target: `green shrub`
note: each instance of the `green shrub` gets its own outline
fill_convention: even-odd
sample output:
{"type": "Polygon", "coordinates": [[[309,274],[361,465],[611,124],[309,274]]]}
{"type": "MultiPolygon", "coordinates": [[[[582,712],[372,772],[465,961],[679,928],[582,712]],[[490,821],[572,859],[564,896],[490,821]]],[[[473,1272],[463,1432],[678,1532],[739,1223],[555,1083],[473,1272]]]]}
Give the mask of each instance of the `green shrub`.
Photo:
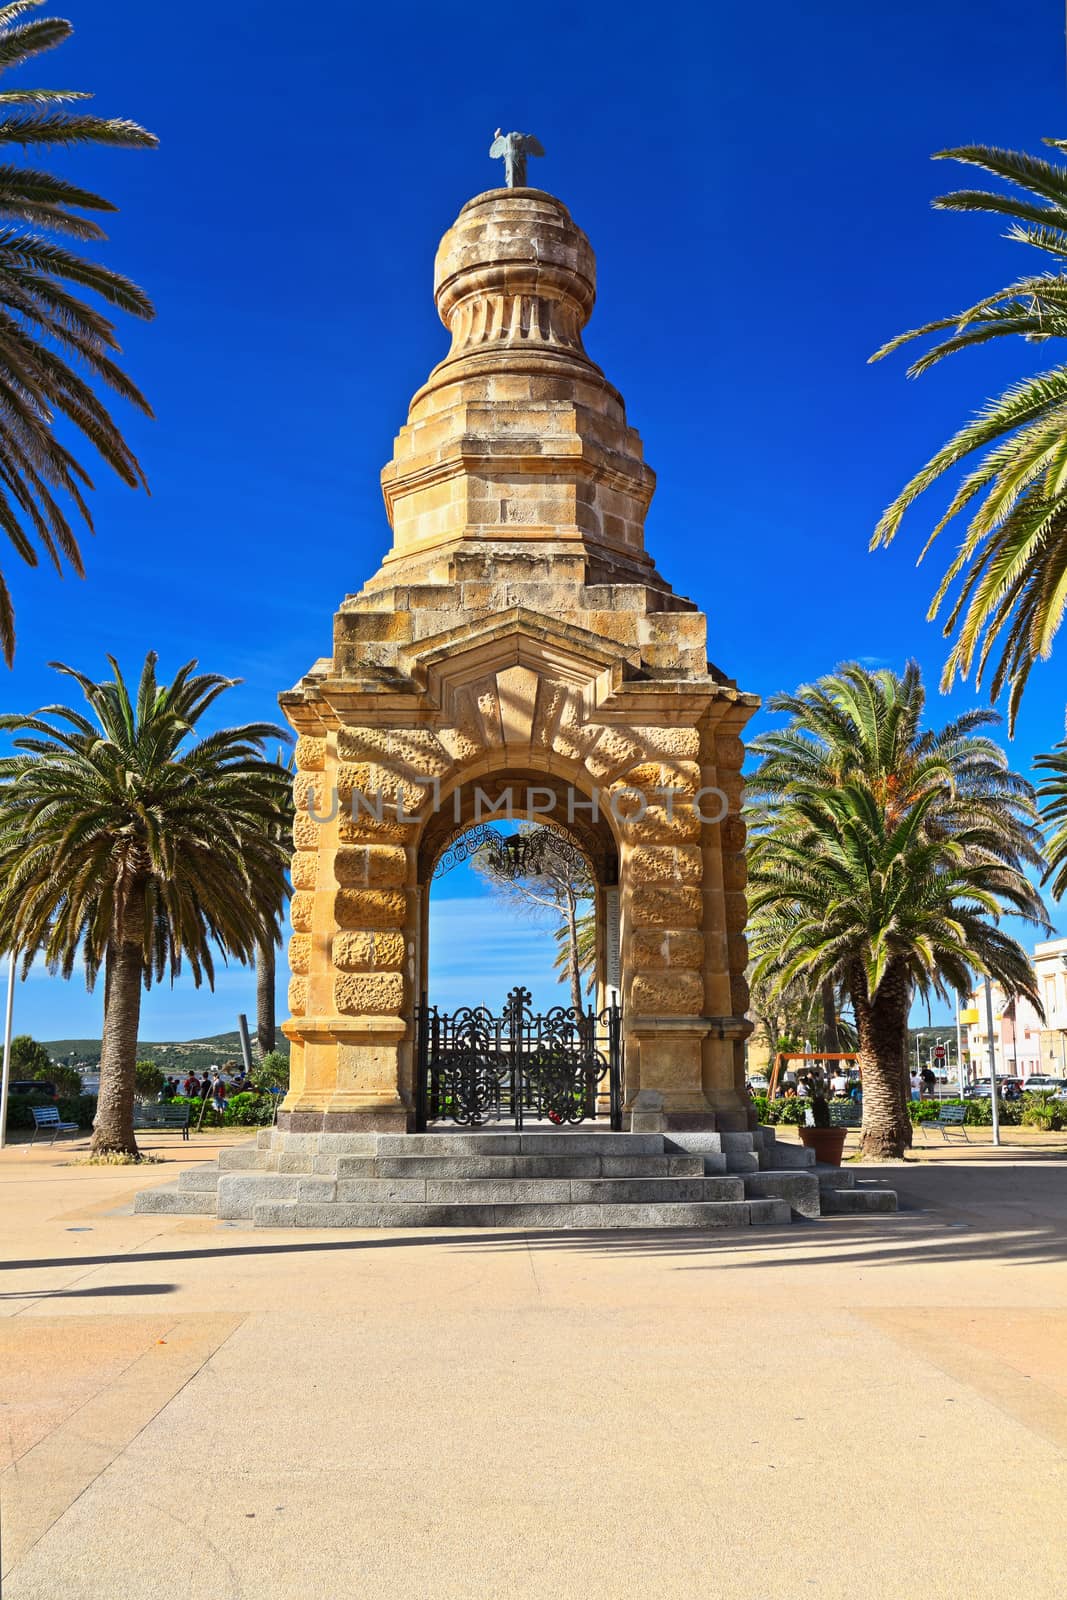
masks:
{"type": "Polygon", "coordinates": [[[53,1065],[49,1073],[45,1075],[49,1080],[55,1084],[58,1095],[71,1098],[80,1098],[82,1091],[82,1080],[80,1072],[75,1068],[64,1065],[53,1065]]]}
{"type": "Polygon", "coordinates": [[[258,1126],[270,1124],[273,1118],[273,1101],[270,1097],[248,1092],[242,1092],[232,1096],[229,1100],[224,1120],[226,1126],[258,1126]]]}
{"type": "Polygon", "coordinates": [[[932,1099],[908,1100],[908,1111],[910,1119],[915,1124],[928,1122],[934,1120],[938,1117],[942,1105],[956,1105],[960,1103],[958,1098],[952,1100],[946,1099],[942,1101],[932,1099]]]}
{"type": "Polygon", "coordinates": [[[756,1112],[758,1123],[766,1125],[770,1120],[768,1113],[770,1103],[766,1094],[751,1094],[751,1100],[756,1112]]]}
{"type": "Polygon", "coordinates": [[[1061,1131],[1067,1123],[1067,1103],[1055,1100],[1049,1095],[1033,1092],[1024,1094],[1021,1104],[1021,1124],[1040,1128],[1046,1131],[1061,1131]]]}
{"type": "Polygon", "coordinates": [[[97,1106],[97,1096],[83,1095],[54,1101],[47,1096],[32,1094],[28,1095],[10,1095],[8,1102],[6,1128],[8,1133],[18,1131],[32,1132],[34,1125],[30,1107],[56,1105],[62,1120],[76,1122],[81,1129],[91,1129],[97,1106]]]}
{"type": "Polygon", "coordinates": [[[45,1046],[29,1035],[18,1035],[11,1040],[11,1076],[15,1079],[43,1079],[53,1081],[53,1064],[45,1046]]]}
{"type": "MultiPolygon", "coordinates": [[[[246,1091],[229,1096],[226,1113],[220,1119],[214,1108],[212,1100],[208,1100],[201,1126],[206,1130],[222,1126],[263,1126],[272,1124],[274,1112],[273,1096],[246,1091]]],[[[172,1105],[188,1105],[190,1109],[190,1124],[194,1129],[200,1121],[200,1115],[204,1101],[179,1095],[166,1102],[172,1105]]]]}
{"type": "MultiPolygon", "coordinates": [[[[966,1101],[965,1124],[969,1126],[992,1126],[992,1104],[990,1098],[977,1098],[966,1101]]],[[[1006,1102],[998,1096],[999,1123],[1006,1126],[1019,1125],[1022,1119],[1020,1102],[1006,1102]]]]}
{"type": "Polygon", "coordinates": [[[276,1087],[287,1090],[289,1086],[290,1063],[288,1057],[277,1051],[266,1053],[261,1062],[253,1068],[251,1076],[253,1084],[259,1091],[268,1091],[276,1087]]]}
{"type": "Polygon", "coordinates": [[[801,1125],[804,1121],[804,1112],[807,1101],[799,1097],[790,1097],[774,1102],[774,1109],[777,1113],[775,1120],[779,1125],[801,1125]]]}
{"type": "Polygon", "coordinates": [[[136,1062],[135,1073],[135,1093],[141,1097],[157,1097],[162,1089],[164,1081],[164,1074],[154,1061],[146,1060],[136,1062]]]}

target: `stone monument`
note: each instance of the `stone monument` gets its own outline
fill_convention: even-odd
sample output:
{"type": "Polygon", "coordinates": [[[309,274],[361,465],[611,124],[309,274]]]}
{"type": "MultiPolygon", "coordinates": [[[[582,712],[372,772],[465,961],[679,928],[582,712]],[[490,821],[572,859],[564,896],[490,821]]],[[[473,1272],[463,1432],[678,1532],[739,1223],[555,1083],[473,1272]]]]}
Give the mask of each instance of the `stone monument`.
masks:
{"type": "Polygon", "coordinates": [[[490,807],[508,804],[565,832],[589,858],[598,885],[599,983],[621,989],[626,1127],[741,1131],[750,1125],[742,1062],[747,1010],[741,732],[758,703],[707,661],[706,616],[665,582],[645,548],[644,525],[655,482],[618,392],[585,352],[582,336],[595,300],[595,260],[588,240],[558,198],[530,187],[501,187],[472,198],[442,240],[435,261],[435,302],[452,344],[413,399],[381,481],[393,542],[379,569],[335,614],[332,649],[280,702],[298,736],[290,991],[291,1086],[278,1119],[288,1131],[411,1131],[416,1101],[415,1007],[426,986],[429,884],[439,857],[490,807]]]}

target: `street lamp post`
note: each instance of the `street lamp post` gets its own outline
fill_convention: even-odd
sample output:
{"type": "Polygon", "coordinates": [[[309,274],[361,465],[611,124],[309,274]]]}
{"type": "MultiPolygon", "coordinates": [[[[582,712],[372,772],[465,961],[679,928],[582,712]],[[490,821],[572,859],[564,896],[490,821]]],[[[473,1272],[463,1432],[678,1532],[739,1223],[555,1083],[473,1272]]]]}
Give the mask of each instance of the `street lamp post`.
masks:
{"type": "Polygon", "coordinates": [[[990,979],[987,974],[984,982],[986,1007],[991,1096],[992,1124],[992,1141],[994,1145],[1000,1145],[999,1113],[997,1095],[996,1063],[993,1030],[993,1015],[990,979]]]}
{"type": "Polygon", "coordinates": [[[6,1124],[10,1077],[13,1009],[16,968],[16,957],[13,949],[9,958],[8,985],[6,1003],[3,1049],[2,1076],[0,1080],[0,1149],[6,1144],[6,1124]]]}

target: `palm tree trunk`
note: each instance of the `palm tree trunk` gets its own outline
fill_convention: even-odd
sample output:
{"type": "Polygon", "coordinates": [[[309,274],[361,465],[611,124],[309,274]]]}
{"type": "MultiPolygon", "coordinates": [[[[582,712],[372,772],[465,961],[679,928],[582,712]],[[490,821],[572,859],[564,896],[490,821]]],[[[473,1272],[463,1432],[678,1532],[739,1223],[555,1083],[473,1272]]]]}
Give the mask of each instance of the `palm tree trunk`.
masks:
{"type": "Polygon", "coordinates": [[[105,1003],[98,1103],[90,1149],[92,1154],[120,1153],[136,1156],[138,1152],[133,1125],[136,1061],[144,963],[142,940],[112,936],[106,954],[105,1003]]]}
{"type": "Polygon", "coordinates": [[[827,1053],[840,1053],[841,1047],[837,1019],[836,993],[833,979],[825,979],[821,985],[821,997],[822,1019],[820,1050],[827,1053]]]}
{"type": "Polygon", "coordinates": [[[276,1038],[275,999],[275,944],[264,940],[258,944],[256,965],[257,981],[257,1038],[261,1056],[274,1051],[276,1038]]]}
{"type": "Polygon", "coordinates": [[[580,1017],[583,1013],[577,927],[577,897],[569,885],[566,892],[568,949],[567,953],[572,1005],[576,1015],[580,1017]]]}
{"type": "Polygon", "coordinates": [[[862,1154],[878,1159],[900,1159],[912,1142],[912,1128],[907,1108],[907,1095],[904,1082],[903,1051],[908,1010],[908,988],[904,975],[890,967],[883,977],[872,1002],[868,997],[866,982],[861,972],[850,986],[859,1036],[859,1052],[863,1091],[862,1154]]]}

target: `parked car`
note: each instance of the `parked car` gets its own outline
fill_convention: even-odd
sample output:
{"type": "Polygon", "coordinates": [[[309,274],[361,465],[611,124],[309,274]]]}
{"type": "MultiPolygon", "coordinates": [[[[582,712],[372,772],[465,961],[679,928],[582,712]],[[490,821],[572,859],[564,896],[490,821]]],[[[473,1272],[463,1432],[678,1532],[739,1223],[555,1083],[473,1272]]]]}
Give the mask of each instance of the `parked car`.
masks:
{"type": "Polygon", "coordinates": [[[58,1098],[56,1086],[53,1082],[45,1080],[14,1080],[9,1083],[9,1094],[28,1095],[36,1095],[54,1099],[58,1098]]]}
{"type": "Polygon", "coordinates": [[[748,1086],[753,1094],[766,1094],[769,1089],[769,1080],[764,1074],[756,1074],[748,1078],[748,1086]]]}
{"type": "MultiPolygon", "coordinates": [[[[1022,1084],[1018,1079],[1010,1078],[1003,1078],[998,1075],[997,1082],[998,1098],[1009,1101],[1020,1098],[1023,1092],[1022,1084]]],[[[991,1098],[991,1082],[989,1078],[978,1080],[967,1089],[965,1098],[991,1098]]]]}
{"type": "Polygon", "coordinates": [[[1032,1092],[1052,1094],[1060,1093],[1067,1090],[1067,1079],[1040,1074],[1032,1074],[1024,1083],[1025,1092],[1032,1092]]]}

